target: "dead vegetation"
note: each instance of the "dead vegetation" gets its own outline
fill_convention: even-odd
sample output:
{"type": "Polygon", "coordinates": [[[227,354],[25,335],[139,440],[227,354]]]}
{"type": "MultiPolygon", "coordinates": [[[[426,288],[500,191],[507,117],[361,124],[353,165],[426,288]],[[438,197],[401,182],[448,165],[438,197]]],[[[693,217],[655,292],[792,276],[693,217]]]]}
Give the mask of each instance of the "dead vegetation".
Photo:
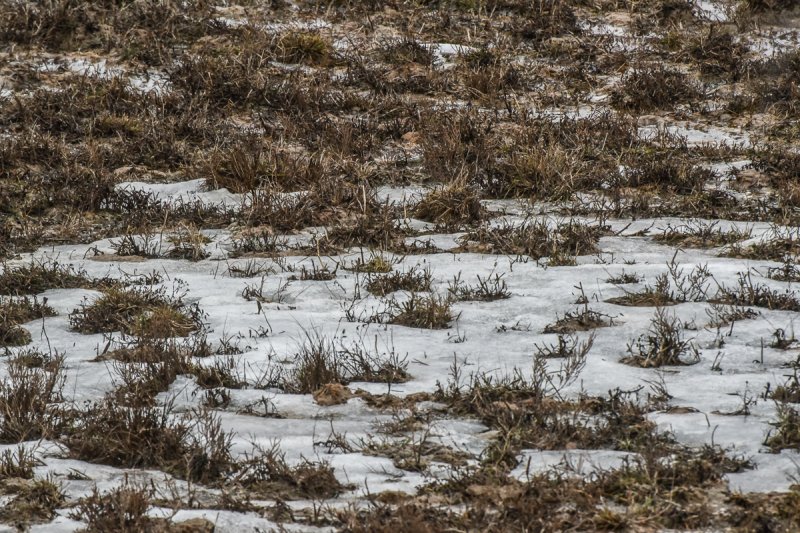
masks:
{"type": "Polygon", "coordinates": [[[29,263],[16,266],[5,264],[0,279],[0,294],[13,296],[32,295],[38,294],[50,289],[85,288],[98,288],[115,284],[112,279],[92,280],[85,272],[78,269],[73,265],[60,263],[56,261],[34,260],[29,263]]]}
{"type": "Polygon", "coordinates": [[[476,192],[468,187],[454,183],[428,192],[414,207],[413,215],[417,218],[438,224],[447,228],[465,224],[475,224],[481,222],[487,213],[480,203],[480,199],[476,192]]]}
{"type": "Polygon", "coordinates": [[[665,67],[661,65],[656,67],[646,66],[637,67],[623,77],[620,86],[611,93],[611,103],[616,107],[627,111],[642,112],[674,109],[676,105],[689,103],[702,97],[701,91],[687,75],[682,72],[665,67]]]}
{"type": "Polygon", "coordinates": [[[478,275],[476,284],[470,285],[461,280],[460,274],[448,283],[448,291],[453,298],[458,301],[492,301],[510,298],[511,294],[508,290],[506,283],[500,274],[489,275],[485,277],[478,275]]]}
{"type": "MultiPolygon", "coordinates": [[[[556,267],[618,260],[599,245],[607,230],[608,217],[693,217],[662,228],[653,240],[675,247],[725,247],[723,255],[782,264],[765,268],[771,282],[759,283],[750,271],[709,297],[710,272],[701,265],[684,273],[673,260],[666,273],[607,302],[657,308],[650,330],[632,342],[623,362],[647,368],[695,363],[699,356],[682,323],[661,307],[688,302],[710,302],[708,327],[718,329],[758,316],[752,308],[800,311],[794,292],[775,283],[797,282],[798,163],[793,144],[798,103],[798,52],[784,50],[762,59],[753,28],[767,29],[795,5],[787,0],[743,0],[730,22],[714,22],[702,7],[687,1],[450,0],[438,2],[194,2],[55,2],[0,2],[0,41],[9,52],[0,61],[0,198],[0,257],[12,259],[39,246],[110,240],[114,253],[94,259],[203,261],[212,253],[211,229],[232,234],[228,256],[249,259],[228,264],[227,276],[249,278],[241,294],[266,318],[307,289],[341,290],[355,276],[353,304],[343,306],[346,321],[438,330],[456,325],[457,308],[510,298],[504,272],[450,281],[443,294],[428,265],[399,270],[394,257],[442,251],[410,239],[436,232],[465,232],[454,251],[507,255],[512,268],[556,267]],[[224,189],[243,196],[242,208],[198,200],[168,199],[120,183],[166,184],[200,178],[208,198],[225,198],[224,189]],[[692,142],[678,134],[683,125],[713,135],[717,126],[753,132],[753,146],[692,142]],[[382,199],[384,187],[424,186],[427,194],[405,206],[382,199]],[[760,242],[748,241],[753,220],[777,224],[760,242]],[[717,164],[747,159],[753,164],[723,176],[717,164]],[[355,262],[321,258],[361,249],[355,262]],[[291,255],[320,259],[309,268],[286,260],[291,255]],[[492,221],[496,206],[521,215],[492,221]],[[287,275],[274,289],[267,276],[287,275]],[[723,228],[717,219],[738,221],[732,229],[723,228]]],[[[126,468],[154,468],[190,482],[222,489],[218,507],[269,513],[272,520],[353,531],[718,529],[795,530],[798,524],[797,491],[769,498],[727,492],[723,475],[748,466],[715,447],[687,450],[656,430],[646,413],[663,408],[669,396],[614,390],[606,397],[572,393],[596,336],[586,331],[615,324],[616,317],[590,309],[586,298],[543,329],[557,338],[533,346],[533,369],[499,376],[477,371],[466,380],[458,366],[434,396],[445,405],[441,417],[473,416],[490,428],[487,450],[478,458],[441,444],[413,413],[392,438],[366,438],[359,452],[389,457],[398,468],[428,473],[433,465],[449,465],[451,476],[422,486],[418,495],[369,494],[370,505],[324,510],[317,502],[349,491],[326,462],[289,463],[277,444],[261,447],[239,462],[231,454],[231,437],[209,411],[180,411],[162,397],[182,375],[198,386],[198,404],[221,412],[238,408],[232,389],[254,387],[311,395],[320,407],[360,397],[368,409],[407,408],[422,400],[391,395],[391,385],[410,380],[407,358],[425,366],[424,354],[402,355],[371,340],[308,335],[296,350],[257,377],[237,358],[245,332],[209,345],[203,312],[180,290],[170,292],[161,285],[170,275],[94,279],[68,262],[4,263],[0,275],[0,343],[8,355],[0,399],[3,443],[48,439],[65,444],[71,458],[126,468]],[[73,332],[104,335],[96,362],[106,361],[116,388],[100,401],[73,407],[61,398],[65,360],[56,352],[11,348],[33,342],[32,320],[42,321],[41,340],[49,342],[44,319],[54,314],[42,291],[79,288],[98,290],[68,316],[73,332]],[[582,477],[556,471],[511,477],[523,449],[608,449],[632,453],[622,465],[582,477]],[[387,384],[385,396],[347,388],[361,381],[387,384]],[[284,499],[313,500],[308,521],[284,499]],[[250,499],[277,499],[269,510],[250,499]]],[[[91,531],[205,530],[211,523],[176,524],[151,512],[164,505],[149,488],[126,486],[81,498],[70,513],[91,531]]],[[[34,457],[20,450],[0,457],[1,520],[21,529],[51,520],[66,503],[56,482],[33,478],[34,457]]],[[[774,451],[797,448],[797,412],[782,403],[765,445],[774,451]]],[[[771,395],[780,402],[796,400],[796,376],[771,395]]],[[[641,283],[644,278],[624,271],[606,280],[616,285],[641,283]]],[[[245,333],[254,340],[284,333],[268,324],[245,333]]],[[[776,333],[774,348],[790,348],[793,335],[776,333]]],[[[345,438],[332,438],[330,446],[355,451],[345,438]]],[[[459,330],[446,340],[466,342],[459,330]]]]}
{"type": "Polygon", "coordinates": [[[0,297],[0,347],[7,346],[19,346],[27,344],[32,340],[31,333],[26,329],[19,326],[22,324],[57,314],[48,304],[46,298],[40,302],[36,297],[31,298],[25,297],[10,298],[0,297]]]}
{"type": "Polygon", "coordinates": [[[0,390],[0,440],[5,443],[14,443],[56,437],[63,422],[58,406],[61,401],[65,377],[64,372],[64,358],[57,354],[53,355],[47,365],[39,366],[29,365],[30,354],[22,353],[7,359],[7,374],[2,382],[0,390]]]}
{"type": "Polygon", "coordinates": [[[221,428],[218,420],[209,413],[188,413],[175,417],[171,405],[157,406],[140,405],[126,406],[110,397],[104,401],[88,405],[85,410],[76,414],[71,426],[67,429],[64,441],[68,447],[70,456],[84,461],[128,468],[159,468],[179,478],[204,483],[208,483],[220,479],[233,469],[233,461],[230,455],[230,437],[221,428]]]}
{"type": "Polygon", "coordinates": [[[800,310],[800,301],[793,290],[780,291],[753,281],[752,272],[739,273],[737,285],[732,287],[721,286],[715,298],[715,302],[732,305],[761,307],[774,310],[795,311],[800,310]]]}
{"type": "Polygon", "coordinates": [[[658,307],[675,305],[680,303],[704,301],[708,299],[709,283],[712,276],[706,265],[698,265],[687,272],[676,263],[674,257],[667,265],[668,271],[658,275],[653,285],[647,285],[641,292],[634,292],[626,290],[624,296],[614,297],[606,300],[607,302],[622,306],[645,307],[653,306],[658,307]]]}
{"type": "Polygon", "coordinates": [[[155,492],[152,488],[135,486],[127,483],[102,494],[96,487],[89,495],[78,500],[70,514],[71,518],[87,523],[85,531],[96,532],[114,531],[129,532],[146,530],[168,533],[176,533],[184,531],[213,531],[214,524],[204,519],[174,523],[167,518],[153,517],[148,513],[156,503],[155,492]]]}
{"type": "Polygon", "coordinates": [[[25,529],[37,524],[45,524],[51,522],[57,515],[56,510],[64,506],[66,498],[59,483],[49,477],[47,478],[31,479],[25,478],[13,480],[7,479],[0,490],[8,500],[0,511],[0,522],[11,524],[20,529],[25,529]]]}
{"type": "Polygon", "coordinates": [[[368,276],[366,287],[369,292],[377,296],[385,296],[393,292],[399,291],[420,292],[430,292],[433,279],[430,270],[415,266],[405,271],[396,271],[386,275],[377,274],[368,276]]]}
{"type": "Polygon", "coordinates": [[[102,295],[91,301],[84,302],[70,314],[70,325],[76,331],[83,333],[103,333],[119,331],[128,334],[154,338],[185,337],[200,330],[202,326],[202,313],[197,305],[185,305],[179,293],[168,294],[165,288],[158,289],[150,287],[132,287],[125,289],[108,289],[102,295]]]}
{"type": "Polygon", "coordinates": [[[580,331],[588,331],[596,328],[614,326],[614,318],[590,309],[588,303],[572,311],[565,312],[563,316],[557,317],[555,321],[544,328],[543,333],[569,334],[580,331]]]}
{"type": "Polygon", "coordinates": [[[549,258],[550,264],[568,263],[571,257],[594,253],[597,249],[596,245],[603,232],[603,227],[589,225],[573,220],[558,222],[553,226],[546,220],[526,220],[519,224],[503,221],[499,225],[483,226],[465,235],[462,240],[465,251],[512,255],[527,255],[534,259],[549,258]]]}
{"type": "Polygon", "coordinates": [[[629,345],[628,350],[631,355],[623,358],[622,363],[645,368],[659,367],[667,365],[688,365],[696,363],[701,359],[697,348],[692,342],[683,338],[683,323],[674,315],[670,316],[664,308],[658,307],[652,320],[648,332],[629,345]]]}
{"type": "Polygon", "coordinates": [[[233,484],[249,491],[254,495],[261,498],[299,499],[308,498],[332,498],[348,490],[349,486],[342,483],[336,478],[329,464],[305,460],[295,465],[288,464],[283,453],[277,443],[273,443],[270,447],[258,448],[240,464],[239,469],[233,480],[233,484]]]}
{"type": "Polygon", "coordinates": [[[752,232],[747,229],[742,230],[735,228],[724,230],[719,227],[718,221],[708,223],[701,221],[689,221],[685,225],[675,226],[669,224],[658,234],[654,236],[654,241],[674,246],[682,246],[702,248],[722,246],[739,242],[750,238],[752,232]]]}
{"type": "Polygon", "coordinates": [[[397,325],[416,328],[433,329],[445,329],[450,327],[453,320],[457,319],[457,315],[453,312],[451,302],[448,298],[434,295],[422,297],[413,292],[407,299],[399,300],[393,300],[389,301],[387,323],[397,325]]]}
{"type": "Polygon", "coordinates": [[[735,244],[723,253],[725,256],[764,260],[782,261],[800,254],[800,232],[795,228],[791,228],[774,226],[757,242],[749,244],[745,246],[735,244]]]}
{"type": "Polygon", "coordinates": [[[407,371],[408,364],[406,357],[396,352],[393,346],[379,346],[377,337],[371,345],[364,338],[349,342],[343,339],[327,337],[317,332],[307,332],[306,337],[294,356],[294,363],[291,369],[282,373],[277,380],[277,385],[285,391],[295,393],[313,393],[330,384],[347,385],[354,382],[402,383],[411,378],[407,371]]]}

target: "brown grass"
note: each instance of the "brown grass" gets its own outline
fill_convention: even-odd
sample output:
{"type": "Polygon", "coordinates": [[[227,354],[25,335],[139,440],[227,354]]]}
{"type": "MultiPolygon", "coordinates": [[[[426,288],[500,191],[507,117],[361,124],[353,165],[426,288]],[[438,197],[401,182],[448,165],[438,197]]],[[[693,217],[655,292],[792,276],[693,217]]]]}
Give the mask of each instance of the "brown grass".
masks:
{"type": "Polygon", "coordinates": [[[73,329],[82,333],[96,333],[120,331],[124,333],[153,338],[184,337],[202,328],[201,313],[198,307],[183,304],[180,298],[168,296],[164,290],[147,287],[133,287],[128,289],[110,289],[94,300],[85,302],[70,314],[70,324],[73,329]]]}

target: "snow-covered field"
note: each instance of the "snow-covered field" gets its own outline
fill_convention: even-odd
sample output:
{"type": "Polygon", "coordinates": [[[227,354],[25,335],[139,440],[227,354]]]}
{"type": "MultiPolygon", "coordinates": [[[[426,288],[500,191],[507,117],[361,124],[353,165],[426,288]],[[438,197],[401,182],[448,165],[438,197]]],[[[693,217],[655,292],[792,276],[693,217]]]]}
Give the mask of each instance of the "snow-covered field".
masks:
{"type": "Polygon", "coordinates": [[[438,5],[288,2],[142,7],[143,26],[117,5],[65,11],[62,25],[0,0],[0,42],[9,47],[0,56],[0,458],[0,531],[149,530],[206,531],[673,530],[792,530],[800,521],[790,509],[800,475],[800,342],[795,339],[800,255],[797,131],[798,10],[771,11],[755,1],[536,2],[536,17],[518,2],[457,2],[438,5]]]}

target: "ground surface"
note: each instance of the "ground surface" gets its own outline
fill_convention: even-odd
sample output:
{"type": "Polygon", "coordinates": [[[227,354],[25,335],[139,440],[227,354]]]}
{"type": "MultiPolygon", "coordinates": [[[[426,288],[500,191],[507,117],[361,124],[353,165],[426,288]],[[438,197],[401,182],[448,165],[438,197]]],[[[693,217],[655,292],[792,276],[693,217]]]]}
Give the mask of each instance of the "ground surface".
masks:
{"type": "Polygon", "coordinates": [[[329,2],[0,1],[0,350],[0,522],[10,530],[174,531],[505,531],[624,530],[792,531],[799,529],[800,353],[793,322],[799,316],[800,172],[797,120],[800,107],[800,12],[792,0],[605,0],[329,2]]]}

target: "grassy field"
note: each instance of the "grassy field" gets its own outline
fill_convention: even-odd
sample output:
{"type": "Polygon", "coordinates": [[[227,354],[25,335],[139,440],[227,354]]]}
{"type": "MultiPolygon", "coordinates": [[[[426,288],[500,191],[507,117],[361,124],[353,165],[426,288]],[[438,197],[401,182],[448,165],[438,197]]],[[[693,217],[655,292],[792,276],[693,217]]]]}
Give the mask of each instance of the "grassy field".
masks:
{"type": "Polygon", "coordinates": [[[797,531],[800,527],[800,347],[793,328],[800,311],[800,150],[800,8],[795,0],[263,0],[0,0],[0,529],[52,531],[289,531],[400,532],[481,531],[797,531]]]}

